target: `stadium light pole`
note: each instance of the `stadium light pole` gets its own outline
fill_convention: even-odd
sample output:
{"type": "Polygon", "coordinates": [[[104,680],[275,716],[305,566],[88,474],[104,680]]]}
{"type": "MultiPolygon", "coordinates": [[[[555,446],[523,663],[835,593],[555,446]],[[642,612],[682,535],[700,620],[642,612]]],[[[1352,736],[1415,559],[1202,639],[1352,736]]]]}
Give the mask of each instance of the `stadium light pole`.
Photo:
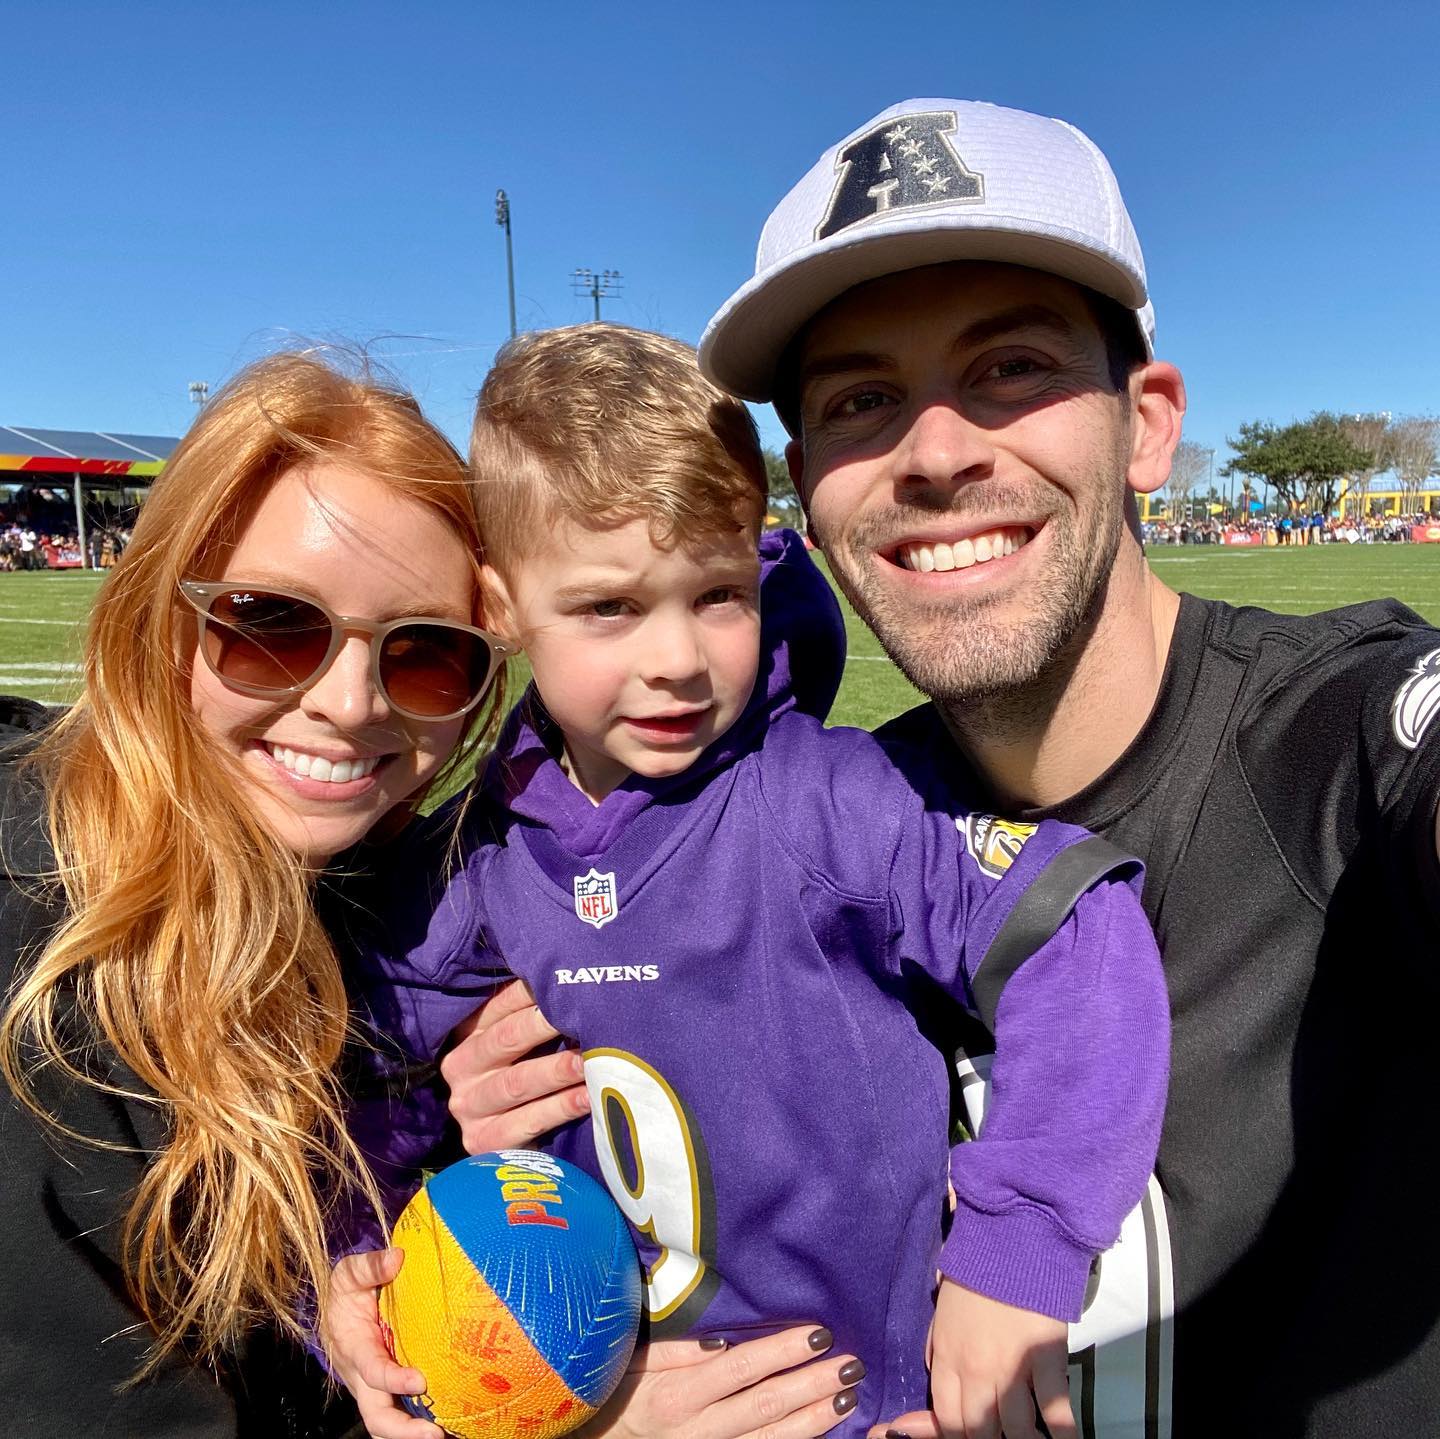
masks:
{"type": "Polygon", "coordinates": [[[80,551],[82,568],[89,569],[87,539],[84,521],[82,499],[82,474],[77,471],[74,476],[74,504],[78,543],[80,551]]]}
{"type": "Polygon", "coordinates": [[[209,386],[207,381],[191,381],[188,385],[188,390],[190,397],[197,407],[197,413],[202,411],[208,398],[209,386]]]}
{"type": "Polygon", "coordinates": [[[619,294],[622,278],[617,270],[607,269],[597,274],[583,267],[572,272],[572,289],[574,293],[591,296],[594,304],[594,319],[598,322],[601,318],[601,298],[612,298],[619,294]]]}
{"type": "Polygon", "coordinates": [[[510,204],[505,189],[498,189],[495,196],[496,222],[504,231],[505,235],[510,335],[512,339],[517,335],[510,204]]]}

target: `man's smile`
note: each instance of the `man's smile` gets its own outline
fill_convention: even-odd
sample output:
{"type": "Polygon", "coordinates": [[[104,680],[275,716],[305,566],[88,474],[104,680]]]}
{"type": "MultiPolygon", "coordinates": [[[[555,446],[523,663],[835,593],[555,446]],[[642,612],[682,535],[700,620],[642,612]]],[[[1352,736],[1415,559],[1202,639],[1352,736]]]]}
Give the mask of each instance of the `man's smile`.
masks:
{"type": "Polygon", "coordinates": [[[1010,556],[1027,544],[1036,532],[1032,526],[1008,525],[965,532],[955,532],[946,538],[906,540],[890,549],[887,556],[894,565],[919,573],[944,572],[966,569],[1010,556]]]}

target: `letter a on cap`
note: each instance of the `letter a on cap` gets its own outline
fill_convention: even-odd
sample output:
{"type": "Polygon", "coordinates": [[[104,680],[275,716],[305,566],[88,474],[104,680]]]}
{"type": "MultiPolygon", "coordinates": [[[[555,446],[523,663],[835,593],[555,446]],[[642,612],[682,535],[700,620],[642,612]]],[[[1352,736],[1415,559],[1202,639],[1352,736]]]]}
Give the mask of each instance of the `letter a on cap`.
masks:
{"type": "Polygon", "coordinates": [[[984,177],[967,169],[946,137],[957,129],[954,111],[907,113],[877,124],[842,149],[835,160],[839,177],[828,211],[815,231],[814,239],[821,240],[859,222],[887,212],[962,201],[983,201],[984,177]]]}

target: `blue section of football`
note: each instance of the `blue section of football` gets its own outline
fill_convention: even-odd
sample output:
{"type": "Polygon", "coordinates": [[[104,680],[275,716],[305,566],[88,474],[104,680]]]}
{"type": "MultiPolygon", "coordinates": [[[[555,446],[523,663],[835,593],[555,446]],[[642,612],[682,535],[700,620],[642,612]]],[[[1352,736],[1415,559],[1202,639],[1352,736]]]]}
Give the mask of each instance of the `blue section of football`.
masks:
{"type": "Polygon", "coordinates": [[[596,1408],[605,1402],[627,1368],[638,1328],[641,1303],[641,1268],[624,1218],[603,1186],[573,1165],[536,1151],[511,1150],[468,1157],[434,1176],[427,1187],[432,1205],[475,1268],[514,1316],[533,1345],[577,1397],[596,1408]]]}

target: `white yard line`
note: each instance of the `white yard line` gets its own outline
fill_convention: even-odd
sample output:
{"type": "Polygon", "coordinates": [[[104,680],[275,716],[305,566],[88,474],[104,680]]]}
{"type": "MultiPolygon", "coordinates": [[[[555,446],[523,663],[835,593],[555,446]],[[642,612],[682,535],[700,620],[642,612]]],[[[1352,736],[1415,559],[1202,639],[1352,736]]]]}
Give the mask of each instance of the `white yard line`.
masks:
{"type": "Polygon", "coordinates": [[[59,684],[52,678],[37,678],[15,677],[5,675],[0,677],[0,689],[31,689],[36,688],[57,693],[70,693],[69,687],[59,684]]]}
{"type": "Polygon", "coordinates": [[[14,617],[7,615],[0,615],[0,625],[20,624],[68,626],[74,628],[84,623],[82,619],[65,620],[38,618],[14,617]]]}
{"type": "Polygon", "coordinates": [[[78,673],[82,667],[77,663],[41,662],[0,662],[0,676],[25,673],[58,673],[69,674],[78,673]]]}

